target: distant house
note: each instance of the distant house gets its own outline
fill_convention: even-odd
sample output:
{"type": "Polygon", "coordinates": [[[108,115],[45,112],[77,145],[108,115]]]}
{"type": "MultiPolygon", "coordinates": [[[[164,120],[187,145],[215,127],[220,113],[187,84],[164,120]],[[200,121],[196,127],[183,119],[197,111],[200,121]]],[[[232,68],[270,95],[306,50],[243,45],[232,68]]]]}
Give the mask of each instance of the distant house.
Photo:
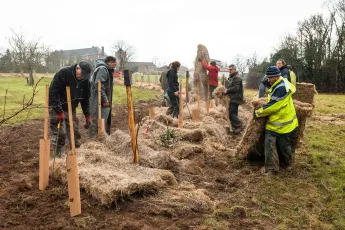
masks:
{"type": "Polygon", "coordinates": [[[125,65],[125,69],[127,69],[132,72],[134,73],[136,72],[148,74],[152,73],[157,72],[157,68],[155,64],[152,62],[127,62],[125,65]]]}
{"type": "Polygon", "coordinates": [[[64,66],[70,65],[80,61],[82,60],[86,60],[95,65],[95,61],[98,59],[104,58],[108,55],[104,52],[104,48],[103,46],[100,48],[96,46],[93,46],[89,48],[76,49],[68,50],[62,50],[53,52],[54,56],[58,58],[60,63],[60,68],[64,66]]]}

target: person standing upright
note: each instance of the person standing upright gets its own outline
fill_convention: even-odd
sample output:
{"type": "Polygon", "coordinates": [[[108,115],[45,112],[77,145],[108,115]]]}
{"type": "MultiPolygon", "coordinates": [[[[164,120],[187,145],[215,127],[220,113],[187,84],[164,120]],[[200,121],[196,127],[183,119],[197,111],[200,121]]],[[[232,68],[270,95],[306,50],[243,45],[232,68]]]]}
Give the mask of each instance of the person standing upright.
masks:
{"type": "Polygon", "coordinates": [[[90,79],[91,88],[90,105],[90,109],[92,120],[92,122],[89,128],[89,133],[90,137],[94,137],[97,133],[98,127],[98,82],[101,82],[101,118],[103,118],[105,122],[105,130],[108,135],[110,135],[111,123],[111,110],[112,106],[113,86],[113,79],[114,69],[117,65],[116,58],[112,56],[108,56],[103,60],[98,60],[95,70],[94,70],[90,79]]]}
{"type": "Polygon", "coordinates": [[[171,67],[167,73],[168,85],[167,93],[170,99],[171,106],[173,107],[173,112],[172,114],[173,118],[178,118],[179,110],[179,91],[178,74],[177,74],[180,67],[180,63],[177,61],[176,61],[171,64],[171,67]]]}

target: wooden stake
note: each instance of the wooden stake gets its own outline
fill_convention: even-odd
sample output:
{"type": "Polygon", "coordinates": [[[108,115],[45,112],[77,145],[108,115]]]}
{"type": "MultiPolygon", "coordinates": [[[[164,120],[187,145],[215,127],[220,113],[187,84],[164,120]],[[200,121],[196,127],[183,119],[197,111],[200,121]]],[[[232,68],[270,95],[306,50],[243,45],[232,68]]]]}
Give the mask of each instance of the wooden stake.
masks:
{"type": "Polygon", "coordinates": [[[149,115],[150,119],[154,119],[155,115],[155,107],[152,107],[150,104],[149,106],[149,115]]]}
{"type": "Polygon", "coordinates": [[[223,84],[225,87],[225,83],[226,79],[224,73],[222,77],[223,79],[223,84]]]}
{"type": "Polygon", "coordinates": [[[70,87],[68,85],[66,88],[67,95],[68,109],[69,120],[70,126],[71,152],[72,153],[68,155],[66,161],[66,166],[68,185],[69,200],[70,208],[70,214],[71,216],[75,216],[81,214],[81,208],[80,191],[79,176],[78,167],[75,148],[75,140],[73,123],[73,119],[71,101],[70,87]]]}
{"type": "Polygon", "coordinates": [[[200,99],[201,85],[201,81],[199,78],[198,83],[198,90],[197,92],[198,96],[197,94],[198,98],[197,96],[198,103],[198,107],[197,107],[200,111],[200,99]]]}
{"type": "Polygon", "coordinates": [[[210,81],[208,78],[207,88],[208,86],[207,91],[207,97],[206,104],[207,112],[207,116],[209,114],[210,104],[210,81]]]}
{"type": "Polygon", "coordinates": [[[47,84],[46,86],[45,108],[44,133],[44,139],[40,139],[39,161],[39,190],[43,190],[48,186],[49,182],[49,169],[50,149],[50,140],[48,136],[48,132],[49,114],[49,87],[47,84]]]}
{"type": "Polygon", "coordinates": [[[189,103],[189,77],[186,77],[186,103],[189,103]]]}
{"type": "Polygon", "coordinates": [[[137,146],[137,142],[135,126],[134,115],[134,111],[132,99],[131,87],[129,84],[128,86],[126,85],[127,98],[128,108],[128,113],[129,127],[131,132],[132,142],[132,147],[134,155],[134,160],[132,161],[136,164],[139,164],[139,154],[137,146]]]}
{"type": "Polygon", "coordinates": [[[195,121],[200,121],[200,109],[196,108],[194,109],[192,109],[192,120],[195,121]]]}
{"type": "Polygon", "coordinates": [[[183,128],[183,111],[182,96],[182,80],[180,80],[179,95],[179,108],[178,123],[178,128],[183,128]]]}
{"type": "Polygon", "coordinates": [[[101,116],[101,107],[102,109],[101,100],[101,82],[98,82],[98,136],[103,136],[105,133],[105,127],[104,120],[101,116]]]}

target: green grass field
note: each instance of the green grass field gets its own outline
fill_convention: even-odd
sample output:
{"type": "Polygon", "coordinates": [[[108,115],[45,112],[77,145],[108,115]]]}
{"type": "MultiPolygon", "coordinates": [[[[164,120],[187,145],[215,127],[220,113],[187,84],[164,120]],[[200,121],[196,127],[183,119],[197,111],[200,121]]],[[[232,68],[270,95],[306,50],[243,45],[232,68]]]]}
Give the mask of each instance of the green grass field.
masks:
{"type": "MultiPolygon", "coordinates": [[[[1,119],[8,116],[22,107],[23,103],[23,98],[25,95],[25,102],[31,97],[32,93],[32,87],[26,85],[26,81],[24,78],[4,77],[0,77],[0,113],[1,119]],[[5,113],[4,117],[4,106],[6,90],[8,90],[6,104],[5,113]]],[[[23,112],[9,121],[9,124],[21,123],[27,120],[40,118],[44,118],[44,108],[35,108],[23,112]]],[[[132,90],[133,101],[141,100],[145,100],[155,98],[159,93],[155,91],[142,89],[133,87],[132,90]]],[[[43,78],[39,84],[37,88],[37,94],[34,99],[34,105],[42,105],[39,107],[44,107],[45,87],[46,83],[49,85],[52,79],[50,78],[43,78]]],[[[114,105],[122,104],[126,104],[127,102],[126,90],[125,86],[116,85],[114,86],[113,101],[114,105]]],[[[80,106],[77,110],[81,111],[80,106]]]]}

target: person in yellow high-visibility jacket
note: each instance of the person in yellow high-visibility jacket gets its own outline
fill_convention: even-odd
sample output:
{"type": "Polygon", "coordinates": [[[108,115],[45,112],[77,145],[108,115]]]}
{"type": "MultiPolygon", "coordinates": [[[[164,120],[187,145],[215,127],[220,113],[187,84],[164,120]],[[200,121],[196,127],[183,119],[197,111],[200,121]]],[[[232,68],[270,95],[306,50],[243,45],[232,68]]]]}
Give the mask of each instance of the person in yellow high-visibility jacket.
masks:
{"type": "Polygon", "coordinates": [[[265,129],[265,166],[263,169],[265,174],[272,174],[277,173],[280,167],[291,170],[292,152],[292,136],[298,126],[298,122],[295,109],[292,98],[292,94],[296,91],[295,86],[281,76],[281,74],[278,68],[274,66],[267,67],[266,74],[267,80],[270,86],[271,86],[268,91],[268,102],[260,108],[254,111],[254,118],[264,117],[268,116],[265,129]],[[279,164],[278,166],[273,158],[278,155],[279,159],[279,164]]]}
{"type": "Polygon", "coordinates": [[[293,72],[292,67],[291,65],[287,65],[287,69],[289,70],[291,82],[295,87],[296,85],[296,81],[297,83],[296,79],[297,81],[295,73],[293,72]]]}

